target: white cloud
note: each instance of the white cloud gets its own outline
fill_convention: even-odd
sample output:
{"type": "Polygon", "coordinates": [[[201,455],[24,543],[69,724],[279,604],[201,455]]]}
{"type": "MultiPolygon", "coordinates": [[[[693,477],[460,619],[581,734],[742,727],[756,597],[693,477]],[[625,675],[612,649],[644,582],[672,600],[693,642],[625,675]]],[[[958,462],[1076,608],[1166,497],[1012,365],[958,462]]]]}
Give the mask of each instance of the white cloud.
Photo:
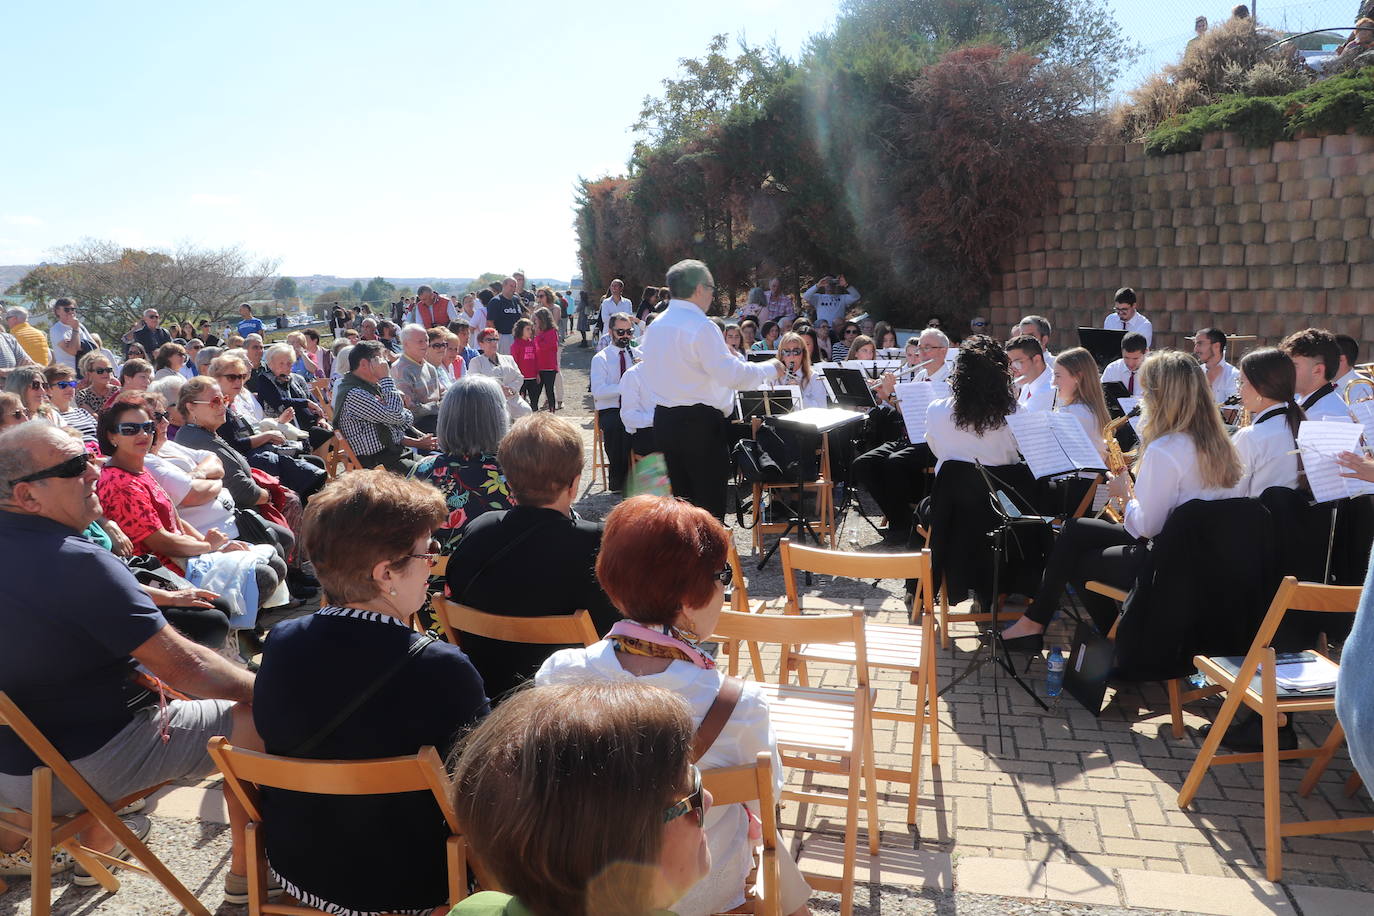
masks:
{"type": "Polygon", "coordinates": [[[206,193],[192,193],[188,199],[191,204],[196,206],[217,207],[229,207],[236,206],[239,202],[239,198],[234,195],[229,195],[206,193]]]}

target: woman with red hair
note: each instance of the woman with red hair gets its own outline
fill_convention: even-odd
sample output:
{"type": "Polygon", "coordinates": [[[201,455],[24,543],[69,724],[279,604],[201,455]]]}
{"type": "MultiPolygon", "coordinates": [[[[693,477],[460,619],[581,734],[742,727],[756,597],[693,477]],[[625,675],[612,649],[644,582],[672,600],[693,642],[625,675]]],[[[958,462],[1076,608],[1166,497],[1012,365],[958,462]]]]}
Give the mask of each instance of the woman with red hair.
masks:
{"type": "MultiPolygon", "coordinates": [[[[727,560],[729,532],[708,512],[679,499],[639,495],[621,503],[607,517],[596,569],[600,584],[625,619],[614,625],[605,639],[588,648],[564,649],[549,657],[534,678],[538,685],[561,684],[584,680],[638,681],[671,690],[689,702],[697,729],[727,680],[700,644],[712,634],[724,605],[724,591],[733,576],[727,560]]],[[[710,873],[670,909],[679,916],[700,916],[729,910],[744,903],[745,882],[751,865],[751,814],[743,805],[724,805],[707,812],[705,823],[713,863],[710,873]]],[[[771,751],[777,788],[781,790],[782,772],[766,702],[755,686],[746,682],[724,727],[697,763],[703,769],[750,764],[760,751],[771,751]]],[[[805,914],[810,891],[789,856],[782,856],[782,910],[789,914],[805,914]]]]}

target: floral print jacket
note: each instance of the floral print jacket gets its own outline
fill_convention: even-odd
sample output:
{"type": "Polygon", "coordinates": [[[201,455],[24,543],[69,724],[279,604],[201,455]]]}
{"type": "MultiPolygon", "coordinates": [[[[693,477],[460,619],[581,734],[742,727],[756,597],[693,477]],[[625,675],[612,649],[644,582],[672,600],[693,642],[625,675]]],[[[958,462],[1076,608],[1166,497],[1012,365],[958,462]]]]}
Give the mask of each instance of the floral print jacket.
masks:
{"type": "Polygon", "coordinates": [[[416,467],[413,476],[434,485],[444,494],[449,512],[448,521],[434,534],[445,554],[449,554],[461,538],[462,529],[469,521],[488,511],[507,510],[515,506],[504,474],[494,454],[459,456],[440,454],[424,458],[416,467]]]}

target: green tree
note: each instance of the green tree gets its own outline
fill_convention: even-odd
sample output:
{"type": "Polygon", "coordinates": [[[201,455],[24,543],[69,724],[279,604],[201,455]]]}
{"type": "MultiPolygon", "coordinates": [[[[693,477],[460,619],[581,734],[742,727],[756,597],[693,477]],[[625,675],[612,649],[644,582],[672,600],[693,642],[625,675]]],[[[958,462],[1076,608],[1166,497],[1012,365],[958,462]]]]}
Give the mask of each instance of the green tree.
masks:
{"type": "Polygon", "coordinates": [[[277,279],[272,288],[272,297],[279,302],[298,297],[298,291],[297,284],[294,278],[284,276],[277,279]]]}
{"type": "Polygon", "coordinates": [[[364,301],[374,305],[378,304],[389,303],[395,298],[396,286],[380,276],[371,279],[361,293],[360,298],[364,301]]]}
{"type": "Polygon", "coordinates": [[[362,299],[363,290],[363,286],[361,282],[356,279],[350,288],[355,298],[362,299]]]}
{"type": "Polygon", "coordinates": [[[467,284],[464,293],[471,292],[476,292],[487,287],[490,283],[502,281],[509,274],[501,273],[484,272],[478,277],[467,284]]]}

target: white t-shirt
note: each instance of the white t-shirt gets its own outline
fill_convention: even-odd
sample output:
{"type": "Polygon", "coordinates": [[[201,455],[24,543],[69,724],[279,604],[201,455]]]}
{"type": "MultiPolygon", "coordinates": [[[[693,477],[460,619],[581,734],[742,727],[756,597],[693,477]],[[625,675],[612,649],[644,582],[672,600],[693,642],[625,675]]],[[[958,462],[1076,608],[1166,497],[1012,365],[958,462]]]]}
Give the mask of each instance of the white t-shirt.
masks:
{"type": "Polygon", "coordinates": [[[989,466],[1002,466],[1016,463],[1019,457],[1017,445],[1009,425],[1005,424],[980,436],[955,424],[953,411],[954,401],[952,397],[932,401],[927,410],[926,442],[937,459],[936,474],[945,460],[976,461],[989,466]]]}
{"type": "MultiPolygon", "coordinates": [[[[54,322],[49,332],[51,353],[54,365],[66,366],[76,370],[76,357],[63,351],[60,345],[72,331],[71,327],[61,322],[54,322]]],[[[84,325],[78,325],[78,339],[94,346],[95,342],[91,335],[84,325]]]]}
{"type": "Polygon", "coordinates": [[[232,495],[222,485],[216,498],[198,506],[184,507],[181,502],[191,490],[194,482],[192,474],[198,463],[212,453],[186,448],[170,441],[164,443],[157,455],[149,454],[145,460],[146,469],[162,486],[175,505],[179,516],[203,535],[212,528],[217,528],[230,538],[237,538],[238,532],[234,518],[234,503],[232,495]]]}

